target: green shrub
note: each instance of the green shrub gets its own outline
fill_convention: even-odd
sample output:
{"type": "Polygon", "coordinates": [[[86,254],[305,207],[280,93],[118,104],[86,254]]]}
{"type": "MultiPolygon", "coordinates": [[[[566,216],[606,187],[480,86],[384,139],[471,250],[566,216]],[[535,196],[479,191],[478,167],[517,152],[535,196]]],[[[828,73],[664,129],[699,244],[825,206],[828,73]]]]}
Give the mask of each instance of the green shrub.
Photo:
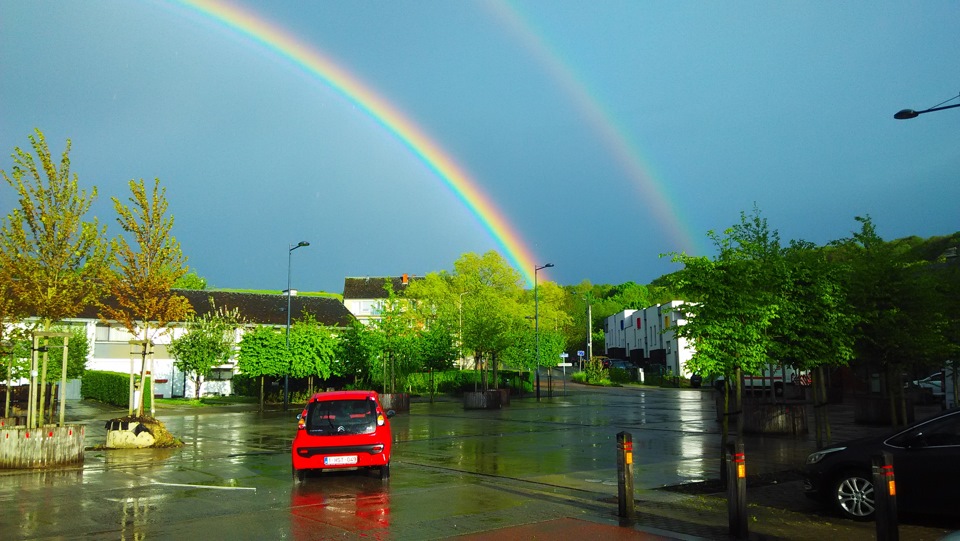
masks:
{"type": "Polygon", "coordinates": [[[587,383],[587,373],[584,371],[578,371],[571,374],[571,381],[577,383],[583,384],[587,383]]]}
{"type": "MultiPolygon", "coordinates": [[[[436,371],[432,373],[434,392],[440,394],[458,394],[471,391],[482,386],[482,374],[473,370],[449,370],[445,371],[436,371]]],[[[499,370],[499,388],[523,389],[525,393],[532,390],[533,374],[527,372],[521,373],[514,370],[499,370]]],[[[405,391],[418,395],[429,395],[431,391],[431,374],[427,372],[409,374],[405,391]]],[[[488,373],[488,377],[492,377],[492,373],[488,373]]]]}
{"type": "Polygon", "coordinates": [[[630,383],[635,381],[635,370],[619,368],[611,368],[608,370],[609,374],[609,380],[615,383],[630,383]]]}
{"type": "MultiPolygon", "coordinates": [[[[91,399],[121,407],[129,406],[129,374],[114,372],[86,370],[81,379],[81,396],[85,399],[91,399]]],[[[144,397],[144,408],[149,409],[153,399],[148,392],[144,397]]],[[[144,388],[149,390],[149,377],[144,388]]],[[[134,376],[139,380],[139,375],[134,376]]]]}

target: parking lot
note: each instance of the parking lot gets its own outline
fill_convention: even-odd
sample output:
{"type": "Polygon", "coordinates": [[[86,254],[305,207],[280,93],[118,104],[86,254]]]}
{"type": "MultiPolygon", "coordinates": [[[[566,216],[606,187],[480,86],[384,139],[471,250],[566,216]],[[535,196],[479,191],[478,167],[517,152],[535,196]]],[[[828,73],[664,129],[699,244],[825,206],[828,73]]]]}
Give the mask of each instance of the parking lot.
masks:
{"type": "MultiPolygon", "coordinates": [[[[393,417],[394,449],[392,476],[388,482],[359,472],[333,472],[310,476],[299,486],[292,483],[289,450],[298,409],[258,413],[247,408],[161,409],[157,414],[185,444],[181,449],[122,451],[87,450],[83,468],[37,472],[7,471],[0,474],[3,538],[104,538],[172,539],[195,538],[288,539],[443,539],[462,535],[504,537],[507,532],[558,531],[551,539],[576,539],[599,527],[629,538],[726,538],[726,503],[714,480],[719,477],[719,425],[715,420],[712,391],[646,388],[590,388],[566,383],[566,393],[543,399],[522,398],[499,410],[464,410],[460,401],[414,402],[409,413],[393,417]],[[621,526],[617,517],[616,433],[631,432],[634,448],[637,523],[621,526]]],[[[753,536],[768,539],[872,538],[873,524],[839,520],[803,496],[795,471],[813,448],[812,437],[766,437],[746,438],[750,527],[753,536]]],[[[83,402],[70,406],[70,415],[87,423],[87,446],[104,442],[102,422],[118,412],[83,402]]],[[[901,539],[936,539],[959,525],[911,517],[901,528],[901,539]]],[[[875,430],[853,425],[847,418],[851,409],[840,406],[832,412],[837,440],[875,430]]]]}

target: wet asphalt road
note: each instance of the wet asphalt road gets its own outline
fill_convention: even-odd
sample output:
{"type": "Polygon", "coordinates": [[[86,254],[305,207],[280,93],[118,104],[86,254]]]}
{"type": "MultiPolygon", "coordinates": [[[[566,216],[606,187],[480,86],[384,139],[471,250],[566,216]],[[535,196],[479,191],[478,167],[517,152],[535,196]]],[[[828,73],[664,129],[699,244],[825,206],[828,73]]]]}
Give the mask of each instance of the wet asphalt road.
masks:
{"type": "MultiPolygon", "coordinates": [[[[311,476],[299,487],[292,482],[289,452],[298,409],[257,413],[244,408],[158,409],[157,415],[185,444],[183,448],[163,450],[86,451],[84,467],[50,472],[0,472],[0,538],[173,539],[435,539],[471,534],[501,538],[513,527],[543,528],[572,518],[588,528],[610,528],[620,538],[647,538],[644,531],[676,538],[726,538],[726,509],[722,495],[674,492],[661,487],[718,478],[720,434],[710,391],[635,388],[597,389],[568,385],[564,397],[514,399],[510,406],[494,411],[464,411],[460,402],[413,403],[410,414],[400,414],[391,421],[395,441],[391,479],[385,482],[363,472],[326,472],[311,476]],[[638,523],[617,528],[616,433],[623,431],[633,434],[638,523]]],[[[775,539],[872,538],[872,526],[838,520],[824,513],[800,494],[799,482],[793,481],[749,491],[753,538],[775,539]]],[[[756,437],[746,439],[748,472],[755,475],[796,469],[813,448],[810,438],[756,437]]],[[[86,445],[91,447],[106,440],[102,421],[119,414],[84,403],[70,406],[72,415],[87,419],[86,445]]],[[[901,539],[937,539],[951,525],[925,524],[902,527],[901,539]]],[[[569,536],[543,535],[552,539],[584,537],[566,525],[569,536]]]]}

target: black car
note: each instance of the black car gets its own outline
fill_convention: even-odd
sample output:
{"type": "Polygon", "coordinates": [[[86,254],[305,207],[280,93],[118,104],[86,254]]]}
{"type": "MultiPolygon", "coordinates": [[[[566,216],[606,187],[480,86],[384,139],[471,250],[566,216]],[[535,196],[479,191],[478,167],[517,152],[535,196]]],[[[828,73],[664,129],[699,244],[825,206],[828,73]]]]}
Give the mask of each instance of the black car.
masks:
{"type": "Polygon", "coordinates": [[[891,434],[861,439],[841,444],[808,455],[804,471],[804,489],[808,496],[820,499],[830,505],[844,517],[859,520],[872,520],[875,509],[872,470],[872,458],[883,450],[892,454],[898,510],[905,512],[956,516],[960,511],[960,409],[955,408],[891,434]]]}

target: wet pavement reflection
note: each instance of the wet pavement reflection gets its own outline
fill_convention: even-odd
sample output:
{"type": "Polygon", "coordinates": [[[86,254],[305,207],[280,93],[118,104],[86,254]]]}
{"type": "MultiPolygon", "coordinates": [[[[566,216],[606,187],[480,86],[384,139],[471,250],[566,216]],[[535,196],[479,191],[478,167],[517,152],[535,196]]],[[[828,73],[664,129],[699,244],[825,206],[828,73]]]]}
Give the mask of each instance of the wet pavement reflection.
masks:
{"type": "MultiPolygon", "coordinates": [[[[532,398],[514,400],[501,410],[464,410],[460,401],[415,402],[410,413],[393,417],[394,452],[391,479],[384,481],[364,470],[312,473],[301,485],[292,482],[289,451],[299,410],[259,412],[235,410],[160,410],[157,415],[185,445],[179,449],[106,451],[87,450],[83,467],[54,471],[0,472],[0,536],[4,539],[66,537],[114,539],[435,539],[569,518],[616,525],[616,433],[627,430],[633,437],[637,499],[670,506],[689,497],[657,488],[718,478],[720,433],[711,391],[624,388],[594,389],[567,384],[571,393],[537,402],[532,398]]],[[[748,437],[745,443],[749,473],[777,472],[798,467],[813,448],[809,437],[748,437]]],[[[104,442],[103,422],[117,413],[80,402],[71,406],[70,414],[88,424],[88,446],[104,442]]]]}

